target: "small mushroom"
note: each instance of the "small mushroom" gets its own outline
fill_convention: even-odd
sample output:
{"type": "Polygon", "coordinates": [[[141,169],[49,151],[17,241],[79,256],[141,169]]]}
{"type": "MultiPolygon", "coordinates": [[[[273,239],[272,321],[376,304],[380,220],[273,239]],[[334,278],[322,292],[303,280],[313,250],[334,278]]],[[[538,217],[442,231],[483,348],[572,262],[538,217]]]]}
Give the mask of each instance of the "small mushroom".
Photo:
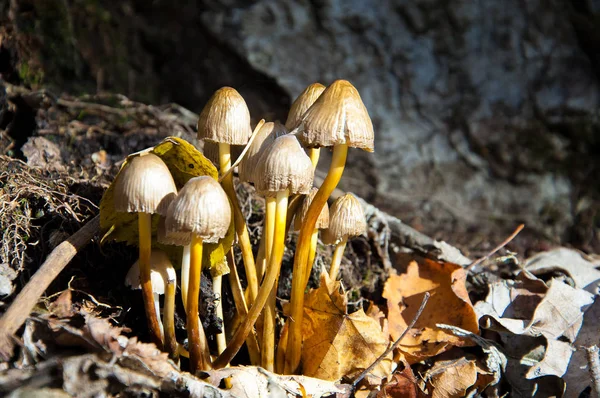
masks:
{"type": "Polygon", "coordinates": [[[323,242],[330,245],[336,245],[331,264],[329,275],[332,280],[336,280],[348,238],[360,235],[366,232],[367,228],[364,212],[360,203],[352,193],[348,193],[335,200],[330,209],[329,229],[325,230],[322,236],[323,242]]]}
{"type": "Polygon", "coordinates": [[[202,335],[204,334],[199,320],[198,299],[199,301],[203,242],[214,243],[225,236],[231,222],[231,210],[228,197],[217,181],[210,177],[203,176],[190,179],[180,191],[169,207],[166,222],[166,231],[175,231],[191,233],[189,284],[187,302],[187,323],[190,359],[190,368],[192,373],[210,368],[210,358],[208,348],[202,335]]]}
{"type": "Polygon", "coordinates": [[[157,156],[151,153],[132,158],[125,164],[117,177],[114,189],[114,208],[118,212],[138,213],[139,235],[139,250],[140,276],[147,320],[151,335],[153,340],[158,347],[162,348],[162,340],[159,324],[153,306],[153,296],[150,272],[151,236],[151,216],[156,213],[165,215],[170,202],[177,193],[174,181],[165,163],[157,156]]]}

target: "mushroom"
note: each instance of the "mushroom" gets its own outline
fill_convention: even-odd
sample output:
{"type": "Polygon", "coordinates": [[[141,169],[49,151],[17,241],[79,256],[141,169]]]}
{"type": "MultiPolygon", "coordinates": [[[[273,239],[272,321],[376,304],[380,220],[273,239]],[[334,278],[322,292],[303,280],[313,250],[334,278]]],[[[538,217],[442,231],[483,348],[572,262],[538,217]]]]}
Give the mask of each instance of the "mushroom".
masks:
{"type": "MultiPolygon", "coordinates": [[[[319,229],[326,230],[329,226],[330,217],[329,208],[326,203],[322,209],[317,221],[311,237],[311,241],[308,264],[308,268],[305,274],[306,280],[305,285],[307,284],[310,276],[310,269],[312,269],[316,252],[316,248],[318,241],[318,233],[319,229]]],[[[308,195],[304,199],[301,206],[295,214],[294,225],[294,230],[299,231],[303,221],[312,201],[318,190],[317,188],[313,187],[308,195]]]]}
{"type": "Polygon", "coordinates": [[[265,148],[272,144],[273,141],[280,136],[288,133],[288,132],[285,126],[278,122],[265,122],[262,126],[246,152],[245,156],[238,166],[238,171],[240,180],[246,182],[254,184],[257,178],[258,162],[265,148]]]}
{"type": "MultiPolygon", "coordinates": [[[[318,98],[325,89],[325,86],[319,83],[313,83],[306,88],[296,99],[291,106],[285,126],[289,130],[291,130],[298,126],[302,119],[302,117],[318,98]]],[[[319,146],[314,148],[309,148],[309,155],[314,168],[316,169],[320,154],[320,150],[319,146]]]]}
{"type": "Polygon", "coordinates": [[[151,215],[157,213],[162,215],[166,214],[167,208],[177,191],[174,181],[165,163],[156,155],[150,153],[134,157],[125,164],[117,177],[114,189],[114,208],[118,212],[138,213],[140,278],[148,326],[153,340],[158,347],[162,348],[162,339],[159,325],[153,305],[152,285],[150,275],[151,232],[151,215]]]}
{"type": "Polygon", "coordinates": [[[353,194],[348,193],[335,200],[330,209],[329,227],[322,236],[323,242],[330,245],[336,245],[331,264],[329,275],[332,280],[336,280],[348,238],[360,235],[366,232],[367,228],[364,211],[360,203],[353,194]]]}
{"type": "MultiPolygon", "coordinates": [[[[159,295],[165,295],[163,320],[159,325],[165,341],[165,348],[172,359],[176,360],[178,356],[178,347],[175,335],[174,317],[175,307],[176,285],[176,275],[175,270],[166,254],[160,250],[152,249],[150,258],[152,289],[153,287],[153,300],[156,317],[160,321],[161,320],[160,311],[159,295]]],[[[141,289],[139,260],[132,265],[126,276],[125,284],[135,290],[141,289]]]]}
{"type": "Polygon", "coordinates": [[[341,179],[345,165],[348,147],[356,147],[372,152],[374,148],[374,136],[372,122],[356,88],[346,80],[337,80],[328,87],[302,117],[298,130],[299,138],[306,147],[333,146],[333,155],[328,173],[310,206],[299,234],[294,262],[290,303],[290,324],[285,372],[290,375],[299,367],[302,338],[302,326],[305,284],[311,237],[317,220],[322,208],[341,179]]]}
{"type": "Polygon", "coordinates": [[[267,196],[268,200],[275,201],[275,224],[271,248],[267,245],[266,250],[268,261],[266,272],[255,301],[244,320],[232,338],[227,348],[214,362],[215,368],[225,366],[237,352],[252,329],[263,308],[268,300],[269,304],[265,309],[262,346],[261,345],[262,367],[273,370],[274,352],[274,325],[276,288],[275,283],[278,278],[285,245],[287,207],[289,194],[304,194],[308,193],[313,182],[314,170],[309,158],[304,151],[294,135],[285,135],[276,139],[264,152],[259,161],[260,178],[256,183],[257,191],[267,196]],[[270,326],[267,320],[272,320],[270,326]]]}
{"type": "Polygon", "coordinates": [[[225,176],[222,180],[222,186],[232,202],[234,210],[234,222],[242,253],[250,294],[248,304],[252,303],[258,291],[258,281],[255,263],[245,218],[241,211],[233,183],[233,177],[229,170],[231,166],[231,145],[246,145],[251,135],[250,118],[249,110],[242,96],[234,89],[230,87],[223,87],[215,92],[201,112],[198,123],[198,138],[219,144],[219,162],[221,175],[225,176]]]}
{"type": "Polygon", "coordinates": [[[190,179],[184,186],[169,207],[166,222],[167,231],[187,232],[191,234],[189,284],[187,302],[187,323],[190,359],[190,369],[192,373],[204,369],[208,369],[210,365],[210,358],[208,349],[202,336],[203,332],[199,319],[198,303],[200,291],[200,286],[203,242],[214,243],[225,236],[231,222],[231,210],[228,197],[217,181],[207,175],[190,179]]]}

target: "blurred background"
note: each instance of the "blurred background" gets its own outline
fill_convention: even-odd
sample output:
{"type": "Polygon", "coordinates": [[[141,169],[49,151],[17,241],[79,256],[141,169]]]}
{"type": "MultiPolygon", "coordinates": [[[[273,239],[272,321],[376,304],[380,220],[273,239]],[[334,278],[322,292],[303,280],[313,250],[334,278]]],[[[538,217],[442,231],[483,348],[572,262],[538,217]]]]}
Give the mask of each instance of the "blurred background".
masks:
{"type": "MultiPolygon", "coordinates": [[[[358,89],[372,117],[376,133],[375,154],[353,151],[340,188],[352,191],[415,228],[435,238],[444,239],[467,250],[495,246],[521,222],[527,227],[522,236],[523,247],[536,251],[560,243],[599,252],[600,208],[600,1],[596,0],[394,0],[281,0],[277,1],[195,0],[0,0],[0,74],[6,83],[73,95],[103,92],[121,93],[136,101],[157,105],[175,102],[198,114],[213,91],[226,84],[235,88],[245,97],[255,123],[261,118],[285,121],[290,103],[311,82],[327,84],[338,78],[349,79],[358,89]]],[[[329,159],[325,156],[319,166],[326,170],[329,159]]],[[[142,148],[119,148],[126,153],[142,148]]]]}

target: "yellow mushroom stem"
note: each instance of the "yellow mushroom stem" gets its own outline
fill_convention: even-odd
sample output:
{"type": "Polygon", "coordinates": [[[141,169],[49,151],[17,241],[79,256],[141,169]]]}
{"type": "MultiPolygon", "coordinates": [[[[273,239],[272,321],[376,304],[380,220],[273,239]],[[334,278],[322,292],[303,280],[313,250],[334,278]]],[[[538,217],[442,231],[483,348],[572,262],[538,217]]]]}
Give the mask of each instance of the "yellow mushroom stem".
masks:
{"type": "Polygon", "coordinates": [[[286,218],[288,199],[288,191],[277,193],[277,207],[274,238],[272,254],[268,264],[266,273],[255,300],[250,309],[247,316],[230,341],[225,351],[214,361],[213,366],[218,369],[226,366],[237,353],[248,336],[265,305],[270,295],[274,285],[278,277],[284,250],[285,238],[286,218]]]}
{"type": "MultiPolygon", "coordinates": [[[[237,315],[235,319],[241,320],[247,316],[248,310],[235,262],[233,246],[227,254],[227,260],[230,267],[229,280],[237,312],[237,315]]],[[[246,340],[247,348],[248,348],[251,365],[259,366],[260,362],[260,352],[256,336],[254,333],[250,333],[246,340]]]]}
{"type": "Polygon", "coordinates": [[[190,259],[190,244],[184,246],[183,250],[181,268],[181,294],[184,308],[187,312],[187,301],[189,281],[190,259]]]}
{"type": "MultiPolygon", "coordinates": [[[[274,357],[275,335],[276,296],[277,286],[277,279],[268,299],[264,310],[262,313],[261,348],[261,366],[270,371],[274,371],[274,357]]],[[[275,222],[277,207],[276,197],[266,197],[266,204],[265,229],[263,236],[265,242],[265,256],[266,262],[268,265],[272,254],[272,248],[274,237],[275,222]]]]}
{"type": "Polygon", "coordinates": [[[298,238],[294,262],[292,278],[292,287],[290,303],[289,333],[285,364],[285,374],[291,374],[295,372],[300,364],[302,337],[302,329],[305,283],[311,238],[315,228],[317,220],[323,207],[341,179],[345,166],[348,148],[347,144],[339,144],[334,146],[332,159],[328,173],[312,202],[303,221],[298,238]]]}
{"type": "Polygon", "coordinates": [[[318,234],[319,230],[314,228],[312,235],[311,234],[310,248],[305,276],[304,286],[307,285],[310,278],[311,271],[314,263],[318,241],[318,234]]]}
{"type": "MultiPolygon", "coordinates": [[[[257,273],[246,221],[240,208],[233,182],[233,177],[230,172],[221,182],[222,186],[232,203],[234,212],[233,216],[236,233],[238,237],[240,247],[248,284],[248,289],[250,293],[248,297],[248,303],[251,305],[258,292],[258,284],[257,273]]],[[[219,143],[219,148],[221,168],[221,173],[225,174],[229,168],[231,163],[230,152],[230,148],[229,144],[225,144],[219,143]]]]}
{"type": "Polygon", "coordinates": [[[317,167],[320,155],[320,148],[310,148],[309,151],[309,156],[311,160],[313,167],[313,169],[316,169],[317,167]]]}
{"type": "Polygon", "coordinates": [[[150,262],[151,252],[151,214],[140,212],[138,215],[139,239],[139,257],[140,279],[145,310],[148,326],[152,341],[156,344],[158,348],[162,350],[163,346],[160,324],[157,317],[154,302],[154,298],[151,280],[151,266],[150,262]]]}
{"type": "Polygon", "coordinates": [[[210,368],[210,359],[209,352],[204,333],[199,317],[199,300],[201,279],[202,251],[202,239],[194,233],[192,234],[189,283],[188,297],[187,300],[188,304],[187,315],[188,347],[190,358],[190,373],[194,374],[200,370],[206,370],[210,368]]]}
{"type": "Polygon", "coordinates": [[[165,341],[165,348],[168,353],[170,358],[177,362],[179,356],[178,345],[175,334],[175,325],[174,320],[175,308],[176,286],[177,286],[176,279],[169,279],[167,282],[165,295],[163,321],[165,341]]]}
{"type": "Polygon", "coordinates": [[[216,316],[221,319],[222,323],[221,332],[216,335],[217,349],[219,354],[225,350],[226,346],[225,327],[223,315],[222,296],[222,275],[217,275],[212,277],[213,285],[213,292],[217,300],[215,307],[216,316]]]}
{"type": "Polygon", "coordinates": [[[347,242],[347,237],[345,236],[336,246],[332,259],[329,275],[332,280],[336,280],[340,267],[341,262],[343,255],[347,242]]]}

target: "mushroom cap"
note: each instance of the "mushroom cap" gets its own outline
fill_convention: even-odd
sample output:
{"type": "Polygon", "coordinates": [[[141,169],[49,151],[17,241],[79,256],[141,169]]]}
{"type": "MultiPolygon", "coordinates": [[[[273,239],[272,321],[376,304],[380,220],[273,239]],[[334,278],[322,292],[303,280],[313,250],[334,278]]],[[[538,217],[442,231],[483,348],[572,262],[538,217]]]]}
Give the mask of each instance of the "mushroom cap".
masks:
{"type": "Polygon", "coordinates": [[[258,168],[258,162],[263,150],[269,146],[277,137],[288,133],[286,128],[280,122],[267,122],[260,128],[242,160],[238,166],[239,177],[241,181],[252,183],[255,183],[256,177],[256,172],[258,168]]]}
{"type": "Polygon", "coordinates": [[[312,186],[314,175],[314,170],[310,159],[303,149],[295,136],[290,134],[276,138],[269,147],[265,149],[258,162],[258,172],[256,176],[256,188],[259,193],[264,196],[273,196],[282,191],[288,189],[290,194],[307,194],[312,186]]]}
{"type": "MultiPolygon", "coordinates": [[[[151,253],[151,280],[153,291],[153,293],[161,295],[165,293],[165,286],[168,281],[176,281],[176,275],[175,270],[166,254],[162,251],[153,249],[151,253]]],[[[140,276],[139,261],[138,259],[131,267],[126,275],[125,284],[135,290],[141,289],[140,276]]]]}
{"type": "Polygon", "coordinates": [[[325,230],[322,236],[323,243],[331,245],[336,244],[345,237],[351,237],[360,235],[366,232],[367,226],[364,211],[359,201],[353,194],[348,193],[335,200],[329,210],[329,228],[325,230]]]}
{"type": "Polygon", "coordinates": [[[169,231],[166,228],[166,217],[161,216],[159,220],[157,231],[157,241],[162,244],[177,246],[185,246],[191,243],[191,232],[169,231]]]}
{"type": "Polygon", "coordinates": [[[228,197],[218,182],[209,176],[201,176],[190,179],[180,191],[169,207],[166,219],[166,229],[168,233],[175,231],[182,233],[195,233],[207,243],[215,243],[226,235],[231,221],[231,209],[228,197]]]}
{"type": "Polygon", "coordinates": [[[166,164],[156,155],[151,153],[134,157],[128,161],[118,175],[114,187],[114,207],[117,212],[143,212],[152,214],[156,213],[165,215],[171,200],[175,197],[177,190],[173,179],[166,164]]]}
{"type": "Polygon", "coordinates": [[[306,88],[296,99],[291,106],[285,126],[288,130],[291,130],[297,126],[305,113],[314,103],[325,89],[325,86],[319,83],[313,83],[306,88]]]}
{"type": "Polygon", "coordinates": [[[250,115],[249,110],[242,96],[234,89],[230,87],[222,87],[213,94],[201,112],[198,122],[198,138],[215,142],[226,143],[232,145],[245,145],[248,141],[252,132],[250,125],[250,115]]]}
{"type": "MultiPolygon", "coordinates": [[[[294,230],[299,231],[301,228],[302,223],[315,196],[318,191],[317,187],[312,187],[308,195],[304,199],[302,205],[298,210],[295,215],[294,224],[294,230]]],[[[329,224],[329,208],[326,202],[317,220],[315,227],[317,229],[324,229],[328,228],[329,224]]]]}
{"type": "Polygon", "coordinates": [[[370,152],[374,151],[374,134],[372,122],[359,94],[355,87],[346,80],[337,80],[324,90],[315,102],[303,115],[299,127],[299,134],[301,142],[308,147],[326,147],[338,144],[347,144],[351,147],[360,148],[370,152]]]}

